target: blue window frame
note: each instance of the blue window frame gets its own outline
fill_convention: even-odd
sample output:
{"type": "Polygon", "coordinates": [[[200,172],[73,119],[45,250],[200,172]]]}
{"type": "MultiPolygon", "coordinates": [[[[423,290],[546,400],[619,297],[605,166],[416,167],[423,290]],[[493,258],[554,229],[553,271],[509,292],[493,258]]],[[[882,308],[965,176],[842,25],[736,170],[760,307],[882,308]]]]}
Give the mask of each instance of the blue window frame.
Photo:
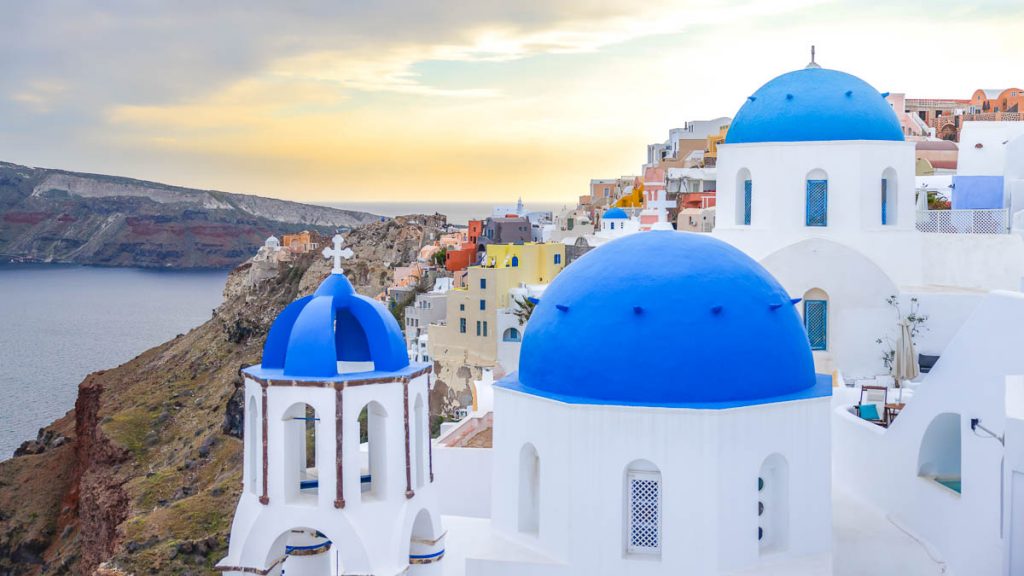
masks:
{"type": "Polygon", "coordinates": [[[883,178],[881,181],[881,221],[882,225],[887,225],[887,179],[883,178]]]}
{"type": "Polygon", "coordinates": [[[823,227],[827,226],[827,212],[828,180],[807,180],[806,187],[806,225],[810,226],[823,227]]]}
{"type": "Polygon", "coordinates": [[[486,300],[482,299],[479,301],[480,310],[485,310],[486,308],[486,300]]]}
{"type": "Polygon", "coordinates": [[[752,197],[752,181],[748,179],[744,181],[744,200],[743,225],[750,225],[751,221],[752,197]]]}
{"type": "Polygon", "coordinates": [[[486,278],[481,278],[479,283],[480,285],[480,289],[486,289],[486,278]]]}
{"type": "Polygon", "coordinates": [[[460,309],[460,311],[464,311],[465,309],[465,304],[463,303],[459,305],[460,309]]]}
{"type": "Polygon", "coordinates": [[[518,267],[519,263],[519,260],[517,256],[513,256],[511,260],[511,266],[514,267],[518,267]]]}
{"type": "Polygon", "coordinates": [[[515,328],[507,328],[503,335],[503,342],[521,342],[521,337],[520,332],[515,328]]]}
{"type": "Polygon", "coordinates": [[[467,325],[466,318],[460,318],[460,333],[466,333],[467,329],[467,325]]]}
{"type": "Polygon", "coordinates": [[[824,300],[804,300],[804,319],[805,327],[812,350],[827,350],[827,308],[828,302],[824,300]]]}
{"type": "Polygon", "coordinates": [[[561,263],[561,254],[555,254],[554,257],[554,264],[558,265],[559,264],[561,263]]]}

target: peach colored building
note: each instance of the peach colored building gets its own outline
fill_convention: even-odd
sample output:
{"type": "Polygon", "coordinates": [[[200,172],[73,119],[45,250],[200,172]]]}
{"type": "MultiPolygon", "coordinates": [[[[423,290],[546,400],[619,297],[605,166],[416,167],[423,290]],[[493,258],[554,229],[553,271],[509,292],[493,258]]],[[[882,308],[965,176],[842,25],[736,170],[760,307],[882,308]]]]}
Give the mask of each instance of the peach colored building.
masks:
{"type": "Polygon", "coordinates": [[[294,234],[287,234],[283,235],[282,243],[282,247],[294,254],[300,254],[316,250],[319,246],[318,239],[315,234],[309,231],[304,231],[294,234]]]}

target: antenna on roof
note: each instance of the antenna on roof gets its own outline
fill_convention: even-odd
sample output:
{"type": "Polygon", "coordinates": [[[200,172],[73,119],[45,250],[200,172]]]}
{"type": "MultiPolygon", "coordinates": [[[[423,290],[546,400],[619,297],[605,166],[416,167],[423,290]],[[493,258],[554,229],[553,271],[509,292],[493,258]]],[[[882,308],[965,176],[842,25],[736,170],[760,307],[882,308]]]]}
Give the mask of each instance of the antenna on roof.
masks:
{"type": "Polygon", "coordinates": [[[815,47],[813,44],[811,47],[811,59],[810,63],[806,67],[806,69],[817,69],[822,68],[815,62],[815,47]]]}

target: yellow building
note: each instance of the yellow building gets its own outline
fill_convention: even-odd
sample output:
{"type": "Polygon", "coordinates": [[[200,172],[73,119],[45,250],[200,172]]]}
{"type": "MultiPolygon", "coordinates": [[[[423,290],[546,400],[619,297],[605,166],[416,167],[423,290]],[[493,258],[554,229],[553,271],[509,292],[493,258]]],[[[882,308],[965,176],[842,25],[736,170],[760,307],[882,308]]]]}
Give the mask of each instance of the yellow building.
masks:
{"type": "Polygon", "coordinates": [[[479,378],[481,368],[494,368],[496,378],[516,369],[523,328],[515,317],[512,292],[529,292],[525,286],[547,284],[565,267],[565,246],[561,243],[527,243],[519,245],[487,245],[484,265],[467,267],[463,286],[449,291],[447,297],[446,325],[430,325],[428,344],[430,357],[438,363],[437,376],[456,389],[469,386],[471,378],[479,378]],[[463,367],[468,367],[472,376],[457,376],[463,367]]]}

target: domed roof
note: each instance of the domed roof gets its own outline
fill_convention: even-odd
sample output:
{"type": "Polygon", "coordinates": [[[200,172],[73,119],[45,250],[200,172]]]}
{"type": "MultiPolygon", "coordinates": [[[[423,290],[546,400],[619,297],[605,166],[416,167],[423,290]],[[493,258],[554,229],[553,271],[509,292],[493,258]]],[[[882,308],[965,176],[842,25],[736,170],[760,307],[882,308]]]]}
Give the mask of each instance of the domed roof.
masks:
{"type": "Polygon", "coordinates": [[[818,68],[806,68],[781,75],[765,84],[748,99],[736,114],[726,135],[725,144],[743,143],[862,140],[905,141],[898,118],[884,97],[870,85],[857,77],[840,71],[818,68]]]}
{"type": "Polygon", "coordinates": [[[671,231],[650,231],[608,242],[583,256],[556,277],[533,312],[523,338],[518,374],[505,379],[501,386],[570,403],[718,408],[826,395],[830,394],[830,381],[823,385],[816,379],[810,347],[801,320],[788,294],[764,268],[739,250],[708,235],[671,231]]]}
{"type": "Polygon", "coordinates": [[[603,219],[628,219],[628,216],[625,211],[617,207],[613,207],[605,212],[602,216],[603,219]]]}
{"type": "Polygon", "coordinates": [[[331,378],[339,375],[338,362],[374,362],[374,372],[401,370],[409,365],[408,357],[400,327],[390,312],[381,303],[356,293],[344,274],[334,273],[324,280],[313,295],[298,299],[283,309],[272,325],[265,343],[261,367],[262,372],[280,370],[282,375],[294,378],[331,378]]]}

